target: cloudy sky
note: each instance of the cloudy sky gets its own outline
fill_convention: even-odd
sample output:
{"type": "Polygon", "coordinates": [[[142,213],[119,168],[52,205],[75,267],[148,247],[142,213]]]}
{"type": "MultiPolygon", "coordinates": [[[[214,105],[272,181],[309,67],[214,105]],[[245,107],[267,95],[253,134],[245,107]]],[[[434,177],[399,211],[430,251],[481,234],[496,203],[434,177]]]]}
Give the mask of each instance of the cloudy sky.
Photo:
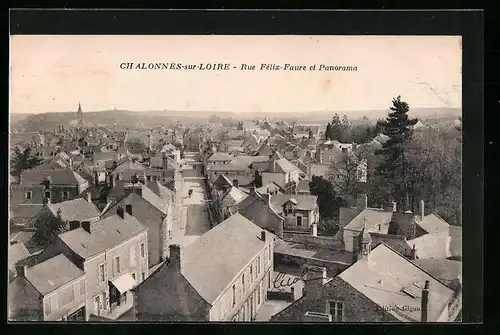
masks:
{"type": "Polygon", "coordinates": [[[68,112],[76,110],[80,100],[84,111],[108,110],[113,108],[140,111],[173,110],[177,111],[296,112],[331,110],[378,110],[387,108],[395,96],[399,95],[413,107],[461,107],[461,37],[430,37],[306,36],[45,36],[10,36],[10,113],[68,112]],[[213,63],[231,63],[231,71],[122,70],[119,65],[124,62],[142,63],[173,62],[188,64],[213,63]],[[242,63],[260,67],[261,63],[304,65],[346,65],[357,66],[357,72],[293,71],[241,71],[232,67],[240,67],[242,63]]]}

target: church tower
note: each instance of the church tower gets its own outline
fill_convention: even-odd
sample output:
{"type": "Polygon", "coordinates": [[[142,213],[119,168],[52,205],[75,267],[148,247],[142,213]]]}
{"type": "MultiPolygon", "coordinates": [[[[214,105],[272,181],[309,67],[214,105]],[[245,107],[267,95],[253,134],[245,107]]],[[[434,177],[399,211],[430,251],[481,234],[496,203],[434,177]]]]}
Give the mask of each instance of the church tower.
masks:
{"type": "Polygon", "coordinates": [[[77,113],[77,118],[79,126],[81,126],[83,122],[83,112],[81,107],[81,103],[79,102],[77,113]]]}

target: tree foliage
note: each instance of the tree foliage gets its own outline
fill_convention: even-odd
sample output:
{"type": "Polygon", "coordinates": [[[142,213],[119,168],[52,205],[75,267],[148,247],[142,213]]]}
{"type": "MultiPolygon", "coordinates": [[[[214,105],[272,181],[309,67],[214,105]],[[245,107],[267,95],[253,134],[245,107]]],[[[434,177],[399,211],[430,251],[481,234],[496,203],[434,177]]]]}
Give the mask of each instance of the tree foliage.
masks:
{"type": "Polygon", "coordinates": [[[42,212],[35,222],[35,228],[36,230],[33,236],[38,245],[44,247],[51,243],[57,235],[62,233],[67,230],[67,226],[63,220],[60,208],[57,212],[56,216],[47,210],[42,212]]]}
{"type": "Polygon", "coordinates": [[[35,168],[43,163],[43,159],[39,157],[32,153],[31,147],[28,147],[23,150],[16,146],[12,155],[11,160],[11,172],[14,177],[19,177],[23,171],[35,168]]]}
{"type": "Polygon", "coordinates": [[[334,188],[331,182],[321,176],[313,176],[309,184],[310,190],[312,195],[316,195],[318,197],[317,201],[319,209],[320,216],[324,219],[331,219],[338,216],[339,209],[344,203],[343,199],[337,196],[334,190],[334,188]]]}
{"type": "Polygon", "coordinates": [[[358,165],[361,159],[352,153],[342,155],[340,159],[336,160],[331,163],[332,171],[327,177],[334,187],[334,189],[342,195],[346,195],[355,196],[358,192],[359,189],[357,179],[357,175],[358,165]]]}
{"type": "Polygon", "coordinates": [[[413,132],[412,126],[416,124],[418,120],[409,118],[408,114],[409,110],[409,105],[399,96],[392,101],[393,105],[390,109],[391,111],[385,121],[381,121],[380,125],[383,129],[383,134],[389,137],[380,150],[377,150],[376,154],[380,155],[384,158],[377,168],[379,174],[387,180],[390,180],[392,185],[391,194],[399,203],[404,204],[409,191],[408,168],[408,159],[407,154],[410,149],[408,145],[411,140],[413,132]]]}

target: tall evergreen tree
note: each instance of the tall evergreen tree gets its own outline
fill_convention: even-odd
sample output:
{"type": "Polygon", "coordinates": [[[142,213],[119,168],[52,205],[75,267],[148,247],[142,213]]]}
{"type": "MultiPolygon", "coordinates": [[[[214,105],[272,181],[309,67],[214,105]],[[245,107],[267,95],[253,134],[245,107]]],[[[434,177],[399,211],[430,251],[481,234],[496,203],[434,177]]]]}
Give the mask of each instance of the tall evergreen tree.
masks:
{"type": "Polygon", "coordinates": [[[330,140],[331,126],[330,122],[329,124],[328,122],[325,132],[325,140],[330,140]]]}
{"type": "Polygon", "coordinates": [[[416,124],[418,119],[412,119],[408,117],[409,107],[407,102],[401,100],[400,96],[393,99],[389,114],[385,121],[378,121],[378,125],[383,128],[382,133],[390,138],[383,144],[382,149],[376,151],[376,155],[380,155],[384,158],[381,163],[377,168],[377,172],[381,174],[387,182],[391,184],[391,196],[395,199],[402,205],[408,203],[408,178],[407,174],[408,166],[408,161],[406,157],[407,145],[413,134],[412,126],[416,124]]]}
{"type": "Polygon", "coordinates": [[[26,149],[22,150],[16,147],[12,155],[11,162],[11,171],[12,175],[17,177],[20,176],[23,171],[31,169],[43,163],[43,159],[33,154],[31,148],[27,147],[26,149]]]}
{"type": "Polygon", "coordinates": [[[66,224],[62,218],[62,214],[59,208],[55,216],[47,210],[47,211],[42,213],[37,219],[35,223],[35,228],[36,230],[33,236],[34,240],[39,244],[37,245],[44,247],[51,243],[57,235],[62,233],[67,230],[66,224]]]}
{"type": "Polygon", "coordinates": [[[342,141],[342,137],[344,130],[344,128],[342,122],[338,113],[335,113],[332,119],[330,130],[330,140],[335,140],[342,141]]]}

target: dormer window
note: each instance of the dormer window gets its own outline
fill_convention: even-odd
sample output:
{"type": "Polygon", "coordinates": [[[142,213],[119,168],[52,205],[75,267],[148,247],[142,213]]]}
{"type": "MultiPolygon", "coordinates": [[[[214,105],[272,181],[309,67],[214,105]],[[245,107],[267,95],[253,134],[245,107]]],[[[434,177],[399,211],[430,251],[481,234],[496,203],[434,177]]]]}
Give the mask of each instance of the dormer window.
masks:
{"type": "Polygon", "coordinates": [[[26,191],[25,194],[25,198],[28,199],[32,199],[32,191],[26,191]]]}

